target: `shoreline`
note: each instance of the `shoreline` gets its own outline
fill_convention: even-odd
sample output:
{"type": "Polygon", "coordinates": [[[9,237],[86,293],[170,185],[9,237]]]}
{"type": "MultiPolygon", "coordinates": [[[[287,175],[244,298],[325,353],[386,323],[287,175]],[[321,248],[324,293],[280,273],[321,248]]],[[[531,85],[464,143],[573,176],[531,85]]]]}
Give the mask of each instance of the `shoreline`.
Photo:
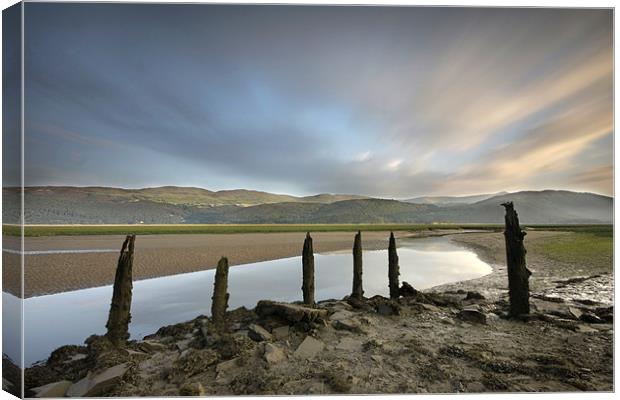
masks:
{"type": "MultiPolygon", "coordinates": [[[[220,234],[170,235],[153,235],[139,236],[136,241],[136,253],[134,263],[134,281],[214,269],[220,256],[228,256],[231,266],[236,266],[291,257],[300,256],[305,233],[301,232],[283,233],[240,233],[233,236],[220,234]]],[[[109,285],[113,282],[118,256],[116,252],[33,254],[25,255],[25,298],[40,296],[109,285]]],[[[26,238],[25,245],[26,251],[104,249],[120,248],[124,236],[56,236],[54,237],[26,238]]],[[[350,232],[313,232],[315,254],[339,251],[348,251],[352,249],[354,233],[350,232]]],[[[21,278],[19,272],[19,255],[3,251],[3,291],[16,296],[21,286],[21,278]]],[[[387,250],[389,231],[362,232],[364,250],[387,250]]],[[[453,230],[416,231],[395,231],[396,238],[441,236],[463,232],[453,230]]]]}
{"type": "MultiPolygon", "coordinates": [[[[503,264],[502,233],[474,233],[450,236],[449,240],[473,251],[494,270],[479,278],[437,286],[418,292],[403,294],[396,301],[377,295],[359,302],[348,299],[319,301],[320,320],[285,320],[282,315],[265,313],[273,307],[260,307],[271,301],[261,301],[252,310],[242,307],[227,311],[228,328],[224,336],[211,330],[208,317],[199,316],[187,321],[163,327],[141,339],[129,341],[126,349],[116,350],[109,347],[103,337],[91,336],[84,346],[61,346],[45,363],[26,368],[26,390],[54,383],[82,388],[86,372],[95,376],[109,376],[110,371],[118,372],[118,380],[105,389],[105,394],[127,397],[152,396],[259,394],[274,395],[293,394],[384,393],[524,392],[613,391],[613,304],[608,306],[583,286],[598,283],[612,287],[611,272],[576,278],[574,266],[551,259],[534,244],[571,233],[537,232],[529,235],[528,268],[532,269],[530,305],[532,313],[519,320],[507,319],[507,279],[503,264]],[[588,303],[571,297],[575,293],[591,293],[588,303]]],[[[302,307],[297,303],[278,303],[285,307],[302,307]]],[[[94,396],[104,394],[92,386],[94,396]]]]}
{"type": "MultiPolygon", "coordinates": [[[[526,258],[528,267],[532,272],[529,282],[531,297],[552,298],[558,297],[566,301],[595,300],[601,304],[614,305],[614,294],[613,265],[606,271],[583,271],[578,264],[572,264],[554,260],[543,253],[535,246],[531,246],[532,242],[536,243],[542,240],[563,238],[575,234],[571,232],[543,231],[528,231],[525,244],[528,251],[526,258]],[[565,288],[564,279],[576,279],[580,281],[568,289],[565,288]]],[[[507,300],[508,292],[508,281],[503,243],[503,235],[499,233],[486,232],[466,235],[451,235],[450,240],[460,246],[472,251],[484,262],[492,268],[492,273],[474,279],[439,285],[424,291],[426,292],[439,292],[476,291],[495,301],[502,299],[507,300]]]]}

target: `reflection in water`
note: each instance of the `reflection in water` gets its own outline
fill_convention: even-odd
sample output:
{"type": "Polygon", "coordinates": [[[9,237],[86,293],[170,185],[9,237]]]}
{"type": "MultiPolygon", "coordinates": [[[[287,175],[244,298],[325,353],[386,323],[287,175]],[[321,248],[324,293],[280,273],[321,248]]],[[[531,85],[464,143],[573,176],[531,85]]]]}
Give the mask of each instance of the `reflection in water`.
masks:
{"type": "MultiPolygon", "coordinates": [[[[22,309],[23,301],[20,297],[5,293],[5,291],[18,289],[18,293],[21,293],[21,259],[18,255],[2,253],[2,277],[3,281],[2,316],[2,347],[3,355],[7,355],[11,360],[14,365],[22,366],[22,356],[21,352],[22,346],[22,309]]],[[[3,377],[7,378],[4,370],[3,377]]]]}
{"type": "MultiPolygon", "coordinates": [[[[25,301],[25,361],[27,365],[45,358],[57,347],[67,344],[81,344],[92,333],[101,334],[105,332],[105,324],[112,293],[112,286],[106,286],[51,295],[30,298],[25,301]]],[[[155,332],[159,327],[188,320],[209,312],[213,285],[214,270],[203,271],[134,282],[130,335],[135,339],[155,332]]],[[[475,278],[491,272],[491,268],[471,252],[455,246],[444,237],[412,240],[401,240],[399,250],[401,281],[409,281],[415,288],[424,289],[441,284],[475,278]]],[[[301,300],[301,256],[270,261],[231,267],[229,275],[230,309],[242,306],[253,308],[258,300],[265,299],[285,301],[301,300]]],[[[352,257],[350,252],[315,255],[316,300],[341,298],[350,293],[352,278],[352,257]]],[[[364,286],[365,296],[388,295],[387,250],[364,252],[364,286]]],[[[4,298],[11,295],[3,293],[4,298]]]]}

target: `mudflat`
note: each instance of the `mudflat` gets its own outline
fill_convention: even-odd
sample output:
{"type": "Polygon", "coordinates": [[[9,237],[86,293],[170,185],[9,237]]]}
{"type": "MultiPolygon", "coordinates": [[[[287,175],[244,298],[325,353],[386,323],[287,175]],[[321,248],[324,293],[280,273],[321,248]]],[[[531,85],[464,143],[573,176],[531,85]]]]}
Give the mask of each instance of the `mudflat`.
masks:
{"type": "MultiPolygon", "coordinates": [[[[146,235],[137,237],[134,261],[134,279],[138,280],[210,269],[214,269],[220,257],[227,256],[231,266],[296,256],[301,256],[305,232],[286,233],[197,234],[146,235]]],[[[110,250],[110,252],[43,254],[27,254],[25,258],[24,277],[25,285],[24,296],[29,297],[106,285],[113,282],[118,256],[124,237],[118,235],[100,236],[75,236],[29,237],[25,238],[25,251],[86,250],[110,250]]],[[[312,234],[316,253],[345,250],[352,249],[354,232],[318,232],[312,234]]],[[[19,255],[3,252],[3,290],[16,295],[20,292],[19,255]]],[[[363,232],[363,249],[387,249],[389,232],[363,232]]],[[[3,249],[19,249],[18,238],[3,237],[3,249]]],[[[396,232],[396,237],[411,236],[411,232],[396,232]]]]}

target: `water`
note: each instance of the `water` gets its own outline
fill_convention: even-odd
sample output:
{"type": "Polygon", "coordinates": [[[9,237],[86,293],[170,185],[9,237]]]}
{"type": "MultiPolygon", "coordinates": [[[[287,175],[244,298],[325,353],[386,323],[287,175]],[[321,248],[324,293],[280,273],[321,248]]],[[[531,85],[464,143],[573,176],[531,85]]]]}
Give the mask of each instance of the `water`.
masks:
{"type": "MultiPolygon", "coordinates": [[[[46,359],[53,350],[62,345],[71,344],[82,344],[90,334],[104,334],[112,292],[112,286],[99,287],[26,299],[24,304],[25,352],[25,364],[30,365],[39,360],[46,359]]],[[[214,275],[214,269],[134,282],[131,323],[130,328],[131,337],[135,339],[153,333],[162,326],[190,320],[201,314],[209,315],[214,275]]],[[[482,261],[472,252],[456,246],[446,238],[428,238],[424,239],[403,239],[399,241],[400,279],[408,282],[418,289],[430,288],[437,285],[480,277],[491,272],[491,267],[482,261]]],[[[265,299],[284,301],[301,300],[301,256],[270,261],[260,262],[231,267],[229,274],[230,309],[242,306],[253,308],[258,300],[265,299]]],[[[352,284],[352,256],[350,251],[315,255],[315,277],[316,299],[341,298],[350,293],[352,284]]],[[[363,252],[365,296],[388,295],[387,260],[387,250],[363,252]]],[[[3,338],[3,351],[11,357],[12,344],[11,338],[3,338]]],[[[3,301],[8,304],[18,301],[14,296],[3,292],[3,301]]]]}

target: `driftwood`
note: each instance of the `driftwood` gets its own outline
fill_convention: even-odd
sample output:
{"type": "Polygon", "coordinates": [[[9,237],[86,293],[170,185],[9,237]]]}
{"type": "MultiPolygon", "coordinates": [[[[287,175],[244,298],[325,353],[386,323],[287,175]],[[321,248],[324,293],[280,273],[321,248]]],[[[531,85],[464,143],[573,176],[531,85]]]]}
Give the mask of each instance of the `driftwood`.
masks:
{"type": "Polygon", "coordinates": [[[326,320],[328,316],[328,310],[293,304],[275,302],[267,300],[262,300],[257,303],[255,311],[260,317],[274,316],[278,316],[291,323],[302,322],[314,322],[320,320],[326,320]]]}
{"type": "Polygon", "coordinates": [[[314,266],[313,243],[311,236],[308,232],[304,241],[302,256],[302,267],[303,281],[302,285],[303,299],[304,304],[311,306],[315,306],[314,285],[314,266]]]}
{"type": "Polygon", "coordinates": [[[228,279],[228,274],[229,266],[227,257],[222,257],[219,261],[216,270],[213,293],[211,313],[214,324],[218,325],[223,323],[225,319],[225,316],[228,305],[229,294],[227,293],[228,279]]]}
{"type": "Polygon", "coordinates": [[[352,293],[351,297],[357,300],[363,300],[362,270],[362,245],[361,232],[359,231],[355,236],[353,250],[353,282],[352,293]]]}
{"type": "Polygon", "coordinates": [[[124,346],[129,337],[129,324],[131,319],[132,283],[132,269],[135,239],[135,235],[127,235],[122,247],[118,261],[113,289],[113,294],[109,313],[109,317],[106,325],[107,331],[106,336],[114,346],[119,347],[124,346]]]}
{"type": "Polygon", "coordinates": [[[504,233],[506,246],[507,264],[507,269],[509,285],[509,289],[510,309],[509,313],[511,317],[517,317],[524,314],[529,314],[530,310],[529,299],[529,279],[531,272],[527,269],[525,256],[526,250],[523,244],[523,240],[526,232],[522,231],[519,224],[518,214],[515,210],[512,202],[502,203],[506,210],[505,219],[505,229],[504,233]]]}
{"type": "Polygon", "coordinates": [[[389,240],[388,257],[389,264],[388,268],[389,288],[390,298],[395,299],[399,298],[400,293],[399,286],[399,261],[396,246],[395,236],[391,231],[389,240]]]}

